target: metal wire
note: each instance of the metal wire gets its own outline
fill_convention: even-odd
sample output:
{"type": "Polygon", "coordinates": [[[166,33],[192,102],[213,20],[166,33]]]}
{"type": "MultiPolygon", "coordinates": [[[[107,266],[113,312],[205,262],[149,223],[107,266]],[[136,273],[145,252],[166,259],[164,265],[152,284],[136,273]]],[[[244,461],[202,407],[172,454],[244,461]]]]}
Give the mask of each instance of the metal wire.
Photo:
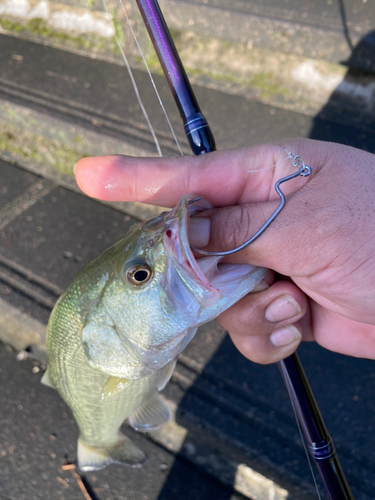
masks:
{"type": "Polygon", "coordinates": [[[311,173],[311,168],[302,161],[298,155],[293,155],[289,152],[289,157],[295,167],[298,167],[298,171],[278,180],[275,185],[275,189],[280,197],[280,203],[278,207],[257,232],[248,240],[241,245],[231,250],[219,252],[201,250],[191,245],[191,249],[196,253],[207,256],[225,256],[237,253],[255,241],[269,226],[281,211],[285,204],[285,196],[280,187],[281,184],[299,176],[309,176],[311,173]]]}

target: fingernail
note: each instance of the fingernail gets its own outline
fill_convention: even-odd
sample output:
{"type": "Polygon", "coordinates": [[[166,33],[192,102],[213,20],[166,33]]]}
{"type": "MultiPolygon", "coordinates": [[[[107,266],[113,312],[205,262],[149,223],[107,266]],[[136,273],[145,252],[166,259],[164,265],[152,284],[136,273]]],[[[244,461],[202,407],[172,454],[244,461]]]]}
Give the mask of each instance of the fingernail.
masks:
{"type": "Polygon", "coordinates": [[[265,312],[265,317],[267,321],[273,322],[277,322],[292,318],[296,316],[301,313],[301,309],[298,303],[291,297],[287,295],[283,295],[275,299],[268,307],[265,312]]]}
{"type": "Polygon", "coordinates": [[[265,290],[269,288],[269,284],[263,280],[262,280],[252,289],[252,293],[259,292],[265,290]]]}
{"type": "Polygon", "coordinates": [[[188,233],[189,239],[189,243],[194,246],[198,248],[203,248],[207,246],[209,242],[210,238],[210,229],[211,223],[210,219],[196,217],[198,218],[191,218],[189,224],[188,233]]]}
{"type": "Polygon", "coordinates": [[[298,329],[292,325],[287,326],[289,327],[284,327],[273,332],[270,336],[270,340],[272,344],[276,347],[283,347],[301,340],[302,336],[298,329]]]}

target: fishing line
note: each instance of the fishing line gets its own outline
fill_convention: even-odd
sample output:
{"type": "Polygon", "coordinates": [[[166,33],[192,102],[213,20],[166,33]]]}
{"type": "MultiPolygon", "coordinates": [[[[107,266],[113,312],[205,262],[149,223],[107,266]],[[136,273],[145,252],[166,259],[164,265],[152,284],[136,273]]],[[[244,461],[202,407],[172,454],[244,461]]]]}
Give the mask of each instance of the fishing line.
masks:
{"type": "Polygon", "coordinates": [[[262,172],[268,170],[269,170],[276,167],[276,163],[271,166],[259,169],[252,170],[248,170],[247,173],[253,173],[262,172]]]}
{"type": "MultiPolygon", "coordinates": [[[[316,479],[312,465],[311,460],[310,454],[309,454],[306,443],[298,417],[297,412],[295,407],[295,403],[293,397],[290,396],[291,401],[293,410],[300,436],[303,446],[307,459],[307,460],[310,470],[314,483],[318,496],[318,500],[322,500],[319,491],[316,479]]],[[[290,395],[290,392],[289,387],[287,386],[288,391],[290,395]]]]}
{"type": "MultiPolygon", "coordinates": [[[[162,100],[158,91],[150,70],[146,61],[144,55],[137,38],[133,29],[131,25],[130,21],[123,4],[122,0],[119,0],[122,9],[124,14],[127,21],[128,26],[131,32],[139,52],[141,56],[146,69],[161,107],[169,127],[175,142],[177,146],[181,156],[184,156],[181,148],[167,113],[163,104],[162,100]]],[[[133,84],[138,95],[138,90],[134,79],[132,79],[133,84]]],[[[159,156],[162,156],[161,151],[159,156]]],[[[151,132],[153,135],[154,136],[153,132],[151,132]]],[[[123,53],[122,48],[121,51],[123,53]]]]}
{"type": "MultiPolygon", "coordinates": [[[[277,163],[274,164],[268,167],[266,167],[259,169],[252,170],[248,170],[247,173],[254,173],[261,172],[275,168],[277,165],[277,163]]],[[[285,159],[284,157],[284,161],[286,161],[289,159],[291,159],[291,156],[295,156],[293,154],[288,151],[284,148],[283,148],[288,154],[288,155],[285,159]]]]}
{"type": "MultiPolygon", "coordinates": [[[[124,61],[136,95],[138,102],[148,126],[149,129],[152,136],[159,156],[162,157],[162,152],[157,138],[153,127],[144,106],[141,98],[131,69],[127,58],[123,50],[120,42],[118,38],[114,28],[114,37],[124,61]]],[[[107,6],[106,0],[103,0],[103,4],[107,15],[109,18],[110,16],[107,6]]]]}
{"type": "Polygon", "coordinates": [[[261,172],[275,168],[277,164],[276,163],[268,167],[266,167],[259,169],[252,170],[248,170],[247,173],[254,173],[261,172]]]}

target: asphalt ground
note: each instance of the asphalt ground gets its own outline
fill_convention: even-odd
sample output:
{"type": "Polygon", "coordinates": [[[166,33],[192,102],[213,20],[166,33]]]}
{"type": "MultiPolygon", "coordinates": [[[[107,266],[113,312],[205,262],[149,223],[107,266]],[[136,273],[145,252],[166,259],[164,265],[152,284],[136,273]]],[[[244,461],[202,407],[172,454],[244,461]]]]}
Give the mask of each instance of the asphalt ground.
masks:
{"type": "MultiPolygon", "coordinates": [[[[99,472],[85,474],[84,480],[92,498],[98,500],[144,498],[148,500],[181,497],[185,499],[244,499],[235,489],[236,470],[220,468],[219,464],[242,463],[289,492],[287,499],[313,499],[316,495],[288,397],[275,366],[258,366],[244,359],[221,330],[211,324],[201,331],[184,352],[172,381],[165,391],[165,397],[177,406],[176,423],[187,431],[180,450],[172,450],[155,439],[125,430],[149,456],[144,468],[136,470],[113,466],[99,472]]],[[[0,251],[1,260],[0,299],[44,325],[57,294],[87,262],[124,234],[134,219],[127,213],[91,200],[47,176],[32,172],[21,160],[15,163],[1,162],[0,251]]],[[[1,97],[11,106],[20,105],[27,107],[30,113],[44,113],[47,121],[52,116],[67,128],[79,125],[109,138],[113,134],[126,145],[135,141],[147,155],[152,153],[151,141],[142,138],[145,131],[123,68],[11,37],[0,36],[1,97]],[[22,65],[14,56],[22,54],[22,65]],[[11,83],[17,92],[9,92],[11,83]],[[118,125],[126,123],[129,129],[118,125]]],[[[40,384],[40,367],[30,358],[20,361],[9,347],[2,345],[0,349],[0,437],[0,495],[5,499],[84,498],[76,479],[70,472],[61,470],[61,465],[75,460],[77,429],[68,409],[54,391],[40,384]]],[[[329,430],[334,438],[343,466],[356,498],[363,500],[373,499],[375,458],[373,433],[375,418],[374,386],[375,368],[373,361],[355,359],[327,352],[312,343],[300,347],[301,358],[329,430]]],[[[292,137],[309,137],[348,144],[375,152],[374,133],[366,127],[344,125],[339,115],[314,118],[204,88],[195,88],[197,97],[210,122],[220,149],[292,137]]],[[[147,101],[169,153],[176,152],[156,107],[147,101]]],[[[136,71],[136,78],[146,99],[151,99],[146,74],[136,71]]],[[[179,128],[179,118],[169,102],[168,107],[173,124],[179,128]]],[[[169,92],[162,78],[155,76],[163,97],[169,92]]],[[[267,498],[251,493],[246,498],[267,498]]]]}

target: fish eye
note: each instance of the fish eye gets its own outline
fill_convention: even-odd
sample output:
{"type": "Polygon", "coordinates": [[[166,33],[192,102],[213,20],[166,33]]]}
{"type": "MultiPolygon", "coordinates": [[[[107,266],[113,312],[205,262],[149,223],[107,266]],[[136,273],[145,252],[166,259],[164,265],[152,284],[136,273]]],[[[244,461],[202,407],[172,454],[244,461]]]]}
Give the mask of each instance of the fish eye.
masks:
{"type": "Polygon", "coordinates": [[[138,264],[130,266],[125,272],[125,277],[127,281],[131,284],[138,286],[143,284],[149,281],[152,276],[152,272],[150,267],[145,263],[141,263],[143,264],[138,264]]]}

